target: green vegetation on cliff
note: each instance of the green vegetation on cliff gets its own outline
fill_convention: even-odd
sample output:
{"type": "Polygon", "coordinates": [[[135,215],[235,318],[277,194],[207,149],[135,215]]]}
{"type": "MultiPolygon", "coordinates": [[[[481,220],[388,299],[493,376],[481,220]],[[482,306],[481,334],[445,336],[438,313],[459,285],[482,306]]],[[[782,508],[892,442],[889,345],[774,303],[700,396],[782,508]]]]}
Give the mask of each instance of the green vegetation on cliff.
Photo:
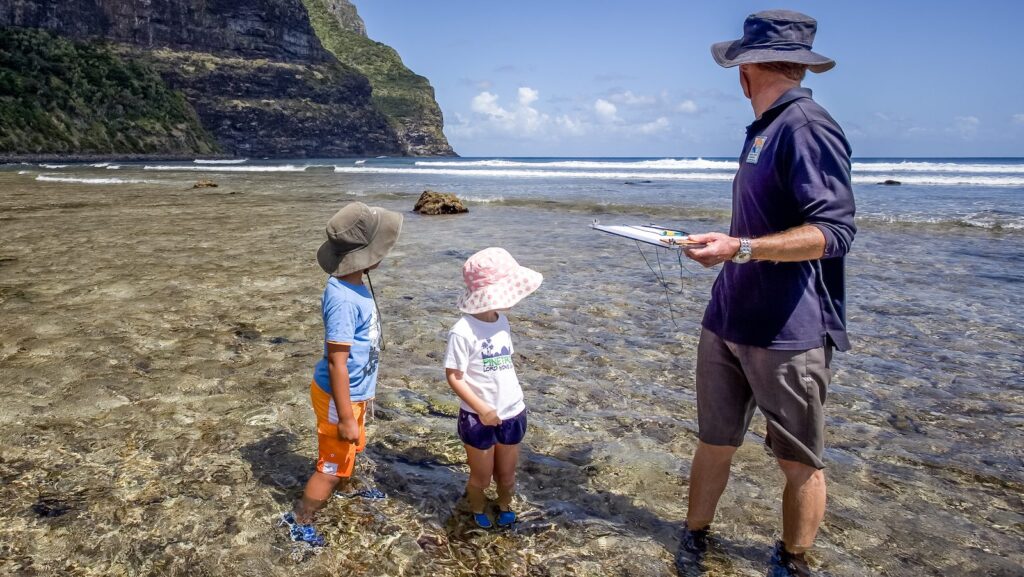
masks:
{"type": "Polygon", "coordinates": [[[410,153],[416,155],[454,155],[443,133],[443,119],[432,88],[427,78],[416,74],[407,68],[396,51],[387,45],[374,41],[354,31],[346,30],[326,7],[325,0],[302,0],[308,11],[312,25],[324,47],[342,63],[356,69],[368,78],[373,88],[373,101],[377,108],[389,118],[410,153]]]}
{"type": "Polygon", "coordinates": [[[37,154],[204,154],[218,151],[218,146],[200,124],[196,114],[181,94],[171,91],[152,67],[109,44],[75,42],[41,30],[20,28],[0,28],[0,153],[37,154]]]}

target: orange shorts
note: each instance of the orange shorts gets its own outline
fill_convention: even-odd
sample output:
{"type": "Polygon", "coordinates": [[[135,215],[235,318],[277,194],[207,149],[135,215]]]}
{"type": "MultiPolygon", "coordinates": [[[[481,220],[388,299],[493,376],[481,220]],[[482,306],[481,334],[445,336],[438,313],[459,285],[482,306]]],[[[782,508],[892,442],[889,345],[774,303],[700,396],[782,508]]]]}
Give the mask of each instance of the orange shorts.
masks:
{"type": "Polygon", "coordinates": [[[312,405],[317,418],[318,452],[317,471],[334,476],[346,478],[353,474],[356,454],[364,450],[366,443],[366,434],[364,421],[367,401],[353,402],[352,409],[359,428],[359,440],[356,444],[339,439],[338,426],[339,418],[335,401],[332,395],[323,391],[314,381],[310,390],[312,405]]]}

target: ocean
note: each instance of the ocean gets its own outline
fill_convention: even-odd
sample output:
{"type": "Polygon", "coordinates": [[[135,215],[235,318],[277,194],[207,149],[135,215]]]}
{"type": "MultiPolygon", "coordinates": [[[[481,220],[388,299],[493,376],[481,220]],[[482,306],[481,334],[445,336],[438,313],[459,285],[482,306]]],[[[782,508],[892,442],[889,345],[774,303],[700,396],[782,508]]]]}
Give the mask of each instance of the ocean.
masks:
{"type": "MultiPolygon", "coordinates": [[[[735,158],[370,158],[6,165],[0,169],[0,496],[0,570],[76,570],[82,574],[206,572],[277,575],[345,570],[362,574],[669,575],[685,507],[687,474],[696,438],[693,373],[700,318],[717,271],[592,230],[589,224],[657,224],[694,232],[727,231],[735,158]],[[311,470],[315,444],[307,398],[310,374],[320,350],[319,300],[323,279],[314,259],[328,217],[352,199],[406,213],[402,239],[374,277],[387,342],[370,444],[358,474],[392,495],[385,503],[333,500],[321,517],[331,547],[320,555],[293,546],[272,523],[290,505],[311,470]],[[546,277],[543,286],[509,313],[531,422],[519,474],[521,523],[511,534],[475,532],[458,502],[466,473],[452,415],[457,404],[439,369],[447,329],[455,321],[461,262],[486,246],[501,246],[546,277]],[[429,218],[409,212],[422,190],[457,193],[471,212],[429,218]],[[201,178],[216,182],[216,188],[191,188],[201,178]]],[[[1024,558],[1024,158],[858,158],[853,162],[858,233],[846,265],[851,352],[836,355],[826,408],[829,507],[813,559],[822,576],[1018,574],[1024,558]]],[[[761,575],[778,530],[780,475],[762,445],[765,421],[757,416],[740,452],[715,525],[724,554],[711,560],[714,575],[761,575]]]]}

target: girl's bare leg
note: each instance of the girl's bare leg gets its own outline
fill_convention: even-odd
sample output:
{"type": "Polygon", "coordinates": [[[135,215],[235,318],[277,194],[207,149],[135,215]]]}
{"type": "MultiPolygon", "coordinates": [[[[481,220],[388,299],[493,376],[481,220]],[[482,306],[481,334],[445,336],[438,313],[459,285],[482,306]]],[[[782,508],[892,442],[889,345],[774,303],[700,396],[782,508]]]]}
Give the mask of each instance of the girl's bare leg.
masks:
{"type": "Polygon", "coordinates": [[[481,450],[465,444],[470,473],[466,491],[473,513],[483,513],[486,503],[484,492],[490,485],[495,466],[495,449],[481,450]]]}
{"type": "Polygon", "coordinates": [[[512,498],[514,494],[516,470],[519,458],[519,445],[510,445],[496,444],[494,448],[494,478],[497,484],[499,509],[503,511],[510,511],[512,498]]]}

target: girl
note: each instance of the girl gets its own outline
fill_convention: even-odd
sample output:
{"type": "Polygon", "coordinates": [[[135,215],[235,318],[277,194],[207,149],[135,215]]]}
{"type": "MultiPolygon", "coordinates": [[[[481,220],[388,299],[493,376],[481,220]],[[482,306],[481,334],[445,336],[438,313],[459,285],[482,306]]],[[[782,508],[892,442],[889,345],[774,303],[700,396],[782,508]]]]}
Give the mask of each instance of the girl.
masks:
{"type": "Polygon", "coordinates": [[[464,314],[450,331],[445,359],[447,381],[462,401],[458,422],[458,433],[465,446],[470,472],[466,492],[477,526],[487,529],[493,525],[485,511],[486,499],[484,493],[493,478],[497,485],[499,513],[495,522],[501,527],[511,526],[517,518],[511,508],[520,443],[525,436],[527,420],[523,395],[512,361],[513,348],[507,317],[502,313],[538,288],[542,281],[542,274],[519,265],[508,252],[500,248],[489,248],[472,255],[462,267],[466,290],[458,299],[457,306],[464,314]]]}

